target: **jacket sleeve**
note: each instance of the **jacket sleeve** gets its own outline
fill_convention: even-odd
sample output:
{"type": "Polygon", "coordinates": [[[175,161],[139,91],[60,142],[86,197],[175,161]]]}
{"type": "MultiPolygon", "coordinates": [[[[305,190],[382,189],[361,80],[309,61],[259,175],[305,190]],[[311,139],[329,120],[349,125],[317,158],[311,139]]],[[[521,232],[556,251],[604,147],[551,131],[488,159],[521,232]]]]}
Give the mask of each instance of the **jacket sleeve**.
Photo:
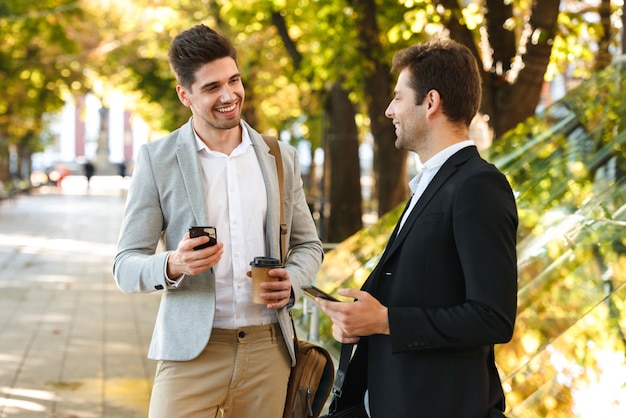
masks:
{"type": "Polygon", "coordinates": [[[147,147],[143,145],[139,150],[136,166],[131,182],[113,266],[113,275],[120,290],[126,293],[144,293],[163,290],[167,287],[165,272],[168,252],[156,252],[163,226],[163,216],[147,147]]]}

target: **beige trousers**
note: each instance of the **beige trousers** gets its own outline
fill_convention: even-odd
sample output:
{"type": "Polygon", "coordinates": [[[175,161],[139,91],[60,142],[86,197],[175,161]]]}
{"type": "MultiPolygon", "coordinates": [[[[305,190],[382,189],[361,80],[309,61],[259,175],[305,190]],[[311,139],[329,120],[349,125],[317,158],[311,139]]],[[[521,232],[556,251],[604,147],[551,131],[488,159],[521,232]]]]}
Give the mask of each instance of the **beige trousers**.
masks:
{"type": "Polygon", "coordinates": [[[218,410],[222,410],[223,418],[282,418],[283,410],[290,371],[290,358],[278,324],[250,327],[233,330],[213,329],[209,343],[199,357],[190,361],[158,361],[150,404],[149,418],[216,418],[218,410]]]}

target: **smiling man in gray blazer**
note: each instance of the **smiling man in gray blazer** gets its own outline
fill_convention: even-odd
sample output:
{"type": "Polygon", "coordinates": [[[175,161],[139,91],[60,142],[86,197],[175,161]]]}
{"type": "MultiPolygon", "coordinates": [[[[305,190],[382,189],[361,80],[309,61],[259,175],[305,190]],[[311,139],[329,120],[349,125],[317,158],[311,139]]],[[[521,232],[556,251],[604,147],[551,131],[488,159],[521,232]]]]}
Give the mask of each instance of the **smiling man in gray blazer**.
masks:
{"type": "Polygon", "coordinates": [[[280,201],[276,163],[261,135],[240,119],[245,94],[233,45],[228,39],[204,25],[198,25],[174,37],[169,53],[170,63],[178,82],[176,90],[181,102],[193,112],[190,121],[166,137],[141,147],[133,175],[113,269],[116,282],[123,292],[134,293],[163,292],[148,358],[159,360],[150,405],[150,418],[214,417],[220,409],[224,418],[282,417],[290,368],[295,362],[292,328],[288,311],[301,293],[300,286],[311,283],[322,261],[322,247],[304,196],[297,155],[293,147],[280,143],[284,175],[284,218],[287,226],[286,239],[289,252],[283,267],[268,272],[280,280],[263,284],[269,304],[253,304],[249,272],[252,259],[258,256],[280,258],[280,201]],[[190,226],[216,226],[217,244],[198,250],[193,248],[208,242],[208,237],[189,238],[190,226]]]}

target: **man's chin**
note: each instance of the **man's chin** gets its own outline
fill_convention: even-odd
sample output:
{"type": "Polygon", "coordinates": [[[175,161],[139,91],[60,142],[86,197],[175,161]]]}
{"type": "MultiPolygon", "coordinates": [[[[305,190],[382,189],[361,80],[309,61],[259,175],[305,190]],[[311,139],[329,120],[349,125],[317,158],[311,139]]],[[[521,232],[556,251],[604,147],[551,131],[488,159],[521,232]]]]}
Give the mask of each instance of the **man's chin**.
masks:
{"type": "Polygon", "coordinates": [[[240,117],[237,117],[232,119],[219,121],[219,123],[216,123],[215,126],[216,129],[224,130],[228,130],[236,128],[240,125],[241,120],[240,117]]]}

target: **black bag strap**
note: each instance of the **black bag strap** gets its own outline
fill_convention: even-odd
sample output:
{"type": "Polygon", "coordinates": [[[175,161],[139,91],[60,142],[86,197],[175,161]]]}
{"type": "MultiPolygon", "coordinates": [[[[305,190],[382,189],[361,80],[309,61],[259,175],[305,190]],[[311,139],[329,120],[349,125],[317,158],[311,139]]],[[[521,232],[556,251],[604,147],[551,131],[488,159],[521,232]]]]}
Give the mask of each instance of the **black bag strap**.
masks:
{"type": "Polygon", "coordinates": [[[342,394],[342,389],[345,378],[350,360],[353,350],[354,344],[347,344],[343,343],[341,347],[341,351],[339,364],[332,390],[335,397],[340,398],[342,394]]]}

